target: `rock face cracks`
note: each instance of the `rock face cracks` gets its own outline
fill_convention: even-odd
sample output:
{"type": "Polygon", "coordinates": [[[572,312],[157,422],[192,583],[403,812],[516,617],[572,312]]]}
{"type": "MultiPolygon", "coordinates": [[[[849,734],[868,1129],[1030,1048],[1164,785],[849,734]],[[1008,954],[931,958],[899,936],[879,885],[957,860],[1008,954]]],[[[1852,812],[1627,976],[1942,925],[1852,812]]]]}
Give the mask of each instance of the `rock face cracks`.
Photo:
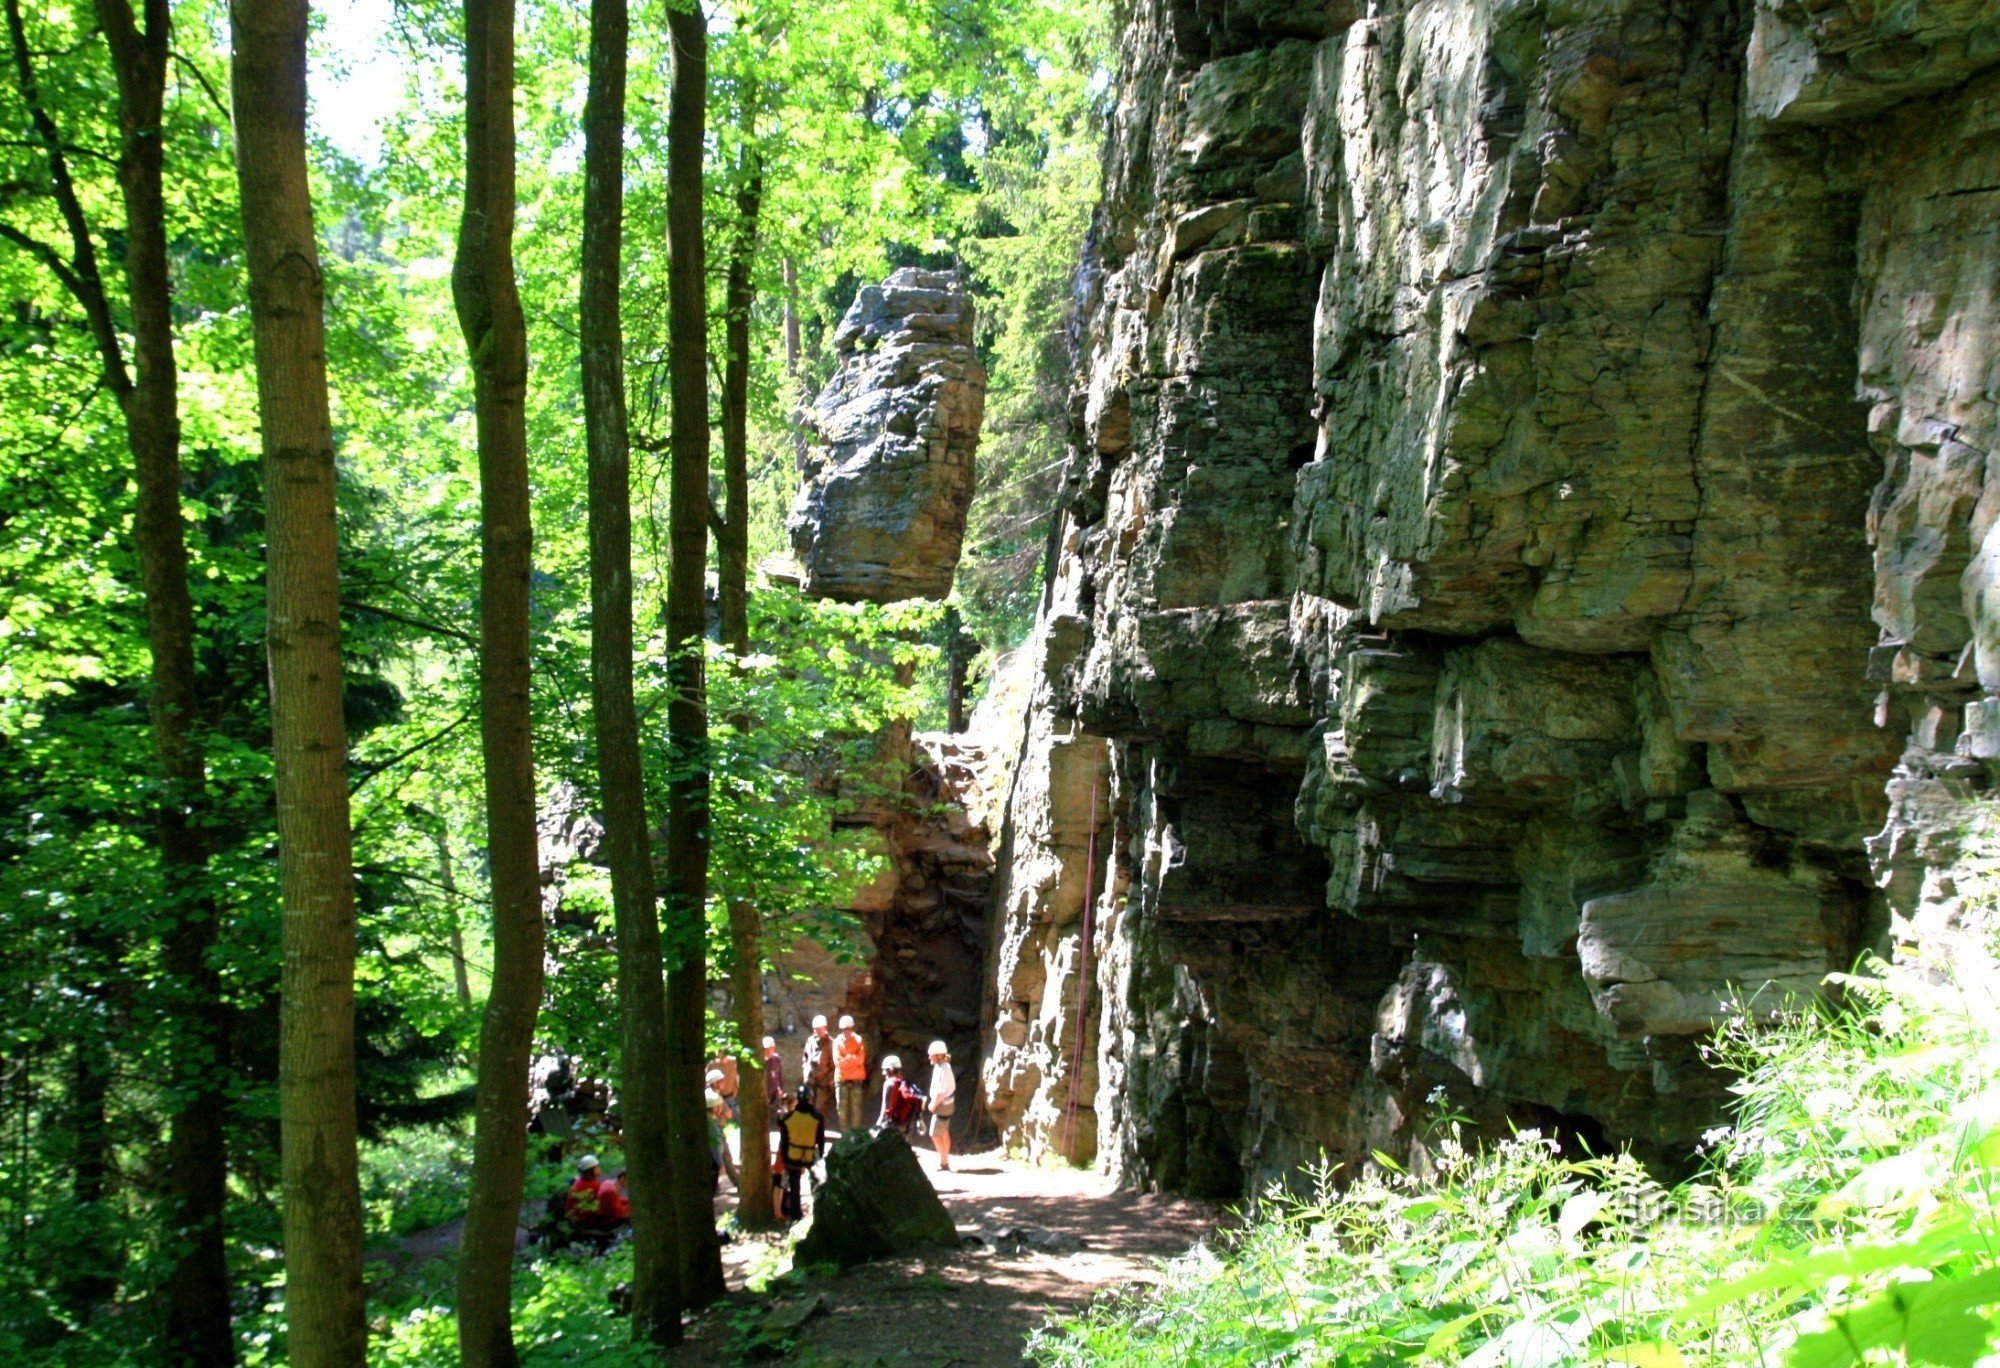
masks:
{"type": "Polygon", "coordinates": [[[987,379],[973,348],[974,309],[956,274],[904,268],[860,291],[834,335],[839,368],[813,408],[811,441],[802,460],[802,486],[791,517],[791,536],[804,592],[838,601],[890,602],[909,598],[944,599],[952,586],[974,485],[974,467],[987,379]]]}
{"type": "Polygon", "coordinates": [[[987,1102],[1007,1139],[1105,1161],[1126,1181],[1214,1194],[1378,1147],[1418,1150],[1430,1104],[1675,1155],[1715,1119],[1724,1093],[1698,1046],[1732,1002],[1770,1010],[1872,947],[1956,922],[1966,810],[2000,751],[2000,470],[1989,471],[2000,388],[2000,15],[1984,2],[1858,7],[1825,0],[1390,0],[1312,5],[1136,0],[1128,25],[1091,257],[1071,463],[1031,660],[1034,693],[1000,843],[987,1102]]]}

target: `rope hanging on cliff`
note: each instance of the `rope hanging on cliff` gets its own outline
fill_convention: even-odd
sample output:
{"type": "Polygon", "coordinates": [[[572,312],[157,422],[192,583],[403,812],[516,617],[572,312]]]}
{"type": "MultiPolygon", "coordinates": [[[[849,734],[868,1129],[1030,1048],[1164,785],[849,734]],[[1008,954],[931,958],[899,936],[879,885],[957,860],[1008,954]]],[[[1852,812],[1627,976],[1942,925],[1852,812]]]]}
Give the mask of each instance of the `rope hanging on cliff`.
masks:
{"type": "Polygon", "coordinates": [[[1074,1162],[1073,1135],[1082,1082],[1081,1071],[1084,1051],[1085,1017],[1089,979],[1089,958],[1093,932],[1094,888],[1098,787],[1099,779],[1093,776],[1087,844],[1086,884],[1079,949],[1077,1006],[1074,1021],[1074,1041],[1069,1093],[1065,1111],[1064,1157],[1074,1162]]]}

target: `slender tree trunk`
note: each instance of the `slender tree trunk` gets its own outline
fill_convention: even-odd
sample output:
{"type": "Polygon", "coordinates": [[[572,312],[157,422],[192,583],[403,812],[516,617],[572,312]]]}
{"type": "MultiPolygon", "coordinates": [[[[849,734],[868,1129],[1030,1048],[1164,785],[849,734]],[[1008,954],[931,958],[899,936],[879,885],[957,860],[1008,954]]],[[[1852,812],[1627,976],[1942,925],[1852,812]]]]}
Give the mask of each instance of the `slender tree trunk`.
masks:
{"type": "Polygon", "coordinates": [[[947,702],[947,730],[954,734],[965,732],[967,725],[968,668],[977,644],[964,630],[962,617],[956,606],[948,606],[945,615],[945,643],[944,652],[947,676],[946,688],[947,702]]]}
{"type": "Polygon", "coordinates": [[[801,342],[798,303],[797,268],[791,257],[785,256],[782,266],[782,275],[785,294],[783,323],[786,373],[788,377],[796,377],[799,369],[801,342]]]}
{"type": "MultiPolygon", "coordinates": [[[[739,660],[749,654],[748,593],[748,409],[750,321],[755,285],[753,272],[761,209],[762,174],[753,149],[745,154],[744,178],[737,194],[738,222],[725,284],[725,348],[722,419],[725,508],[716,539],[723,642],[739,660]]],[[[731,992],[740,1042],[750,1063],[742,1069],[739,1090],[742,1142],[737,1219],[747,1229],[772,1225],[768,1111],[762,1054],[762,920],[753,900],[731,899],[728,906],[732,954],[731,992]]],[[[743,131],[746,148],[754,149],[757,86],[753,80],[744,95],[743,131]]],[[[741,715],[730,720],[739,732],[748,732],[755,719],[741,715]]]]}
{"type": "Polygon", "coordinates": [[[162,944],[169,1012],[175,1024],[168,1062],[174,1102],[167,1160],[169,1272],[165,1348],[184,1361],[212,1364],[234,1362],[222,1221],[226,1197],[225,1092],[227,1023],[218,977],[208,960],[218,931],[218,911],[207,881],[207,842],[201,826],[206,796],[186,546],[181,515],[180,432],[164,198],[163,102],[172,41],[168,0],[145,0],[142,31],[128,0],[101,0],[98,11],[118,82],[121,143],[119,178],[125,216],[125,261],[136,377],[128,373],[96,262],[95,247],[51,116],[41,101],[17,0],[6,0],[10,46],[32,122],[46,146],[61,211],[71,235],[72,279],[97,341],[103,373],[125,420],[138,488],[134,538],[140,562],[151,666],[149,716],[159,783],[154,825],[168,903],[162,944]]]}
{"type": "Polygon", "coordinates": [[[342,693],[334,462],[326,380],[321,275],[309,193],[305,139],[307,0],[235,0],[232,11],[235,130],[255,347],[267,503],[268,649],[277,800],[283,939],[280,1100],[290,1362],[300,1368],[348,1368],[365,1360],[353,1038],[354,900],[342,693]]]}
{"type": "Polygon", "coordinates": [[[472,362],[482,498],[480,645],[481,725],[493,923],[493,971],[480,1036],[473,1168],[458,1274],[459,1349],[468,1368],[515,1364],[510,1315],[512,1261],[525,1177],[529,1056],[541,993],[543,946],[530,721],[530,579],[532,544],[525,417],[526,329],[515,277],[512,248],[515,215],[514,44],[512,0],[466,0],[466,192],[453,279],[455,303],[472,362]]]}
{"type": "Polygon", "coordinates": [[[801,335],[798,296],[798,280],[796,264],[790,256],[783,258],[782,275],[785,292],[784,309],[784,336],[786,373],[792,391],[790,412],[795,460],[802,469],[809,450],[804,423],[804,412],[808,399],[800,372],[801,356],[801,335]]]}
{"type": "Polygon", "coordinates": [[[219,933],[219,911],[207,879],[207,840],[201,824],[205,800],[205,768],[181,500],[180,430],[163,183],[163,100],[171,37],[168,0],[145,0],[145,32],[137,31],[127,0],[102,0],[99,10],[117,70],[123,150],[119,174],[126,216],[126,259],[136,378],[124,406],[137,473],[135,536],[140,555],[153,667],[149,702],[155,755],[166,786],[158,814],[158,839],[170,903],[163,957],[175,1020],[170,1065],[175,1102],[170,1121],[166,1184],[175,1207],[171,1270],[166,1287],[168,1351],[187,1363],[232,1364],[234,1347],[223,1225],[226,1198],[227,1016],[211,954],[219,933]]]}
{"type": "Polygon", "coordinates": [[[672,46],[668,169],[670,448],[668,642],[674,691],[667,713],[674,776],[669,789],[666,853],[672,937],[667,992],[671,1136],[684,1303],[698,1309],[720,1298],[724,1290],[714,1223],[704,1114],[701,1106],[707,978],[704,932],[709,848],[707,729],[704,658],[709,456],[703,181],[706,85],[706,29],[702,12],[669,6],[667,20],[672,46]]]}
{"type": "Polygon", "coordinates": [[[448,947],[452,962],[456,994],[461,1007],[471,1008],[472,999],[464,941],[462,918],[448,833],[441,822],[433,836],[439,871],[439,883],[446,897],[448,947]]]}
{"type": "Polygon", "coordinates": [[[109,1230],[101,1204],[109,1191],[112,1168],[108,1107],[112,1074],[112,1042],[121,1026],[110,983],[123,951],[122,940],[95,918],[79,919],[75,949],[79,963],[89,966],[90,986],[86,991],[97,1013],[97,1029],[79,1036],[72,1047],[69,1085],[64,1108],[64,1146],[56,1162],[66,1162],[70,1171],[70,1201],[86,1222],[86,1238],[71,1246],[60,1270],[59,1295],[79,1320],[88,1322],[95,1307],[111,1298],[117,1288],[121,1246],[109,1230]]]}
{"type": "Polygon", "coordinates": [[[734,963],[731,972],[731,990],[738,1035],[750,1064],[739,1064],[739,1104],[741,1131],[740,1189],[737,1204],[737,1222],[745,1229],[767,1229],[775,1224],[771,1201],[770,1118],[761,1038],[764,1033],[761,997],[762,975],[761,918],[754,901],[733,898],[728,906],[734,963]]]}
{"type": "MultiPolygon", "coordinates": [[[[748,654],[748,408],[750,317],[754,299],[753,271],[761,205],[762,176],[753,151],[747,154],[743,181],[736,197],[738,224],[726,271],[722,427],[724,478],[724,511],[716,529],[719,602],[724,643],[739,654],[748,654]]],[[[745,113],[743,134],[747,142],[755,137],[754,115],[745,113]]],[[[744,99],[754,102],[756,95],[753,81],[744,99]]]]}
{"type": "Polygon", "coordinates": [[[668,1344],[681,1340],[679,1265],[668,1113],[670,1090],[661,940],[632,672],[634,638],[628,417],[625,399],[621,309],[625,106],[629,24],[627,0],[592,0],[590,70],[584,118],[585,178],[579,321],[588,461],[592,616],[592,684],[603,816],[617,936],[622,1057],[620,1090],[634,1234],[633,1335],[636,1340],[668,1344]]]}

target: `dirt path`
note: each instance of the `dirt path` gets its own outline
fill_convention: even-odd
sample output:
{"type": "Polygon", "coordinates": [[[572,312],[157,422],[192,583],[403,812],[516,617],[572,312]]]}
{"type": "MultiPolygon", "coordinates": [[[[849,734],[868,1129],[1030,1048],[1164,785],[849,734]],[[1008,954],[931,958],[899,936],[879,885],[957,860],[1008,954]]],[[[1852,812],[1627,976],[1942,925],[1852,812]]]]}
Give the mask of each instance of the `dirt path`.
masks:
{"type": "Polygon", "coordinates": [[[786,1362],[842,1368],[889,1364],[942,1368],[1018,1364],[1029,1335],[1050,1314],[1082,1309],[1101,1289],[1152,1281],[1160,1260],[1183,1253],[1218,1224],[1218,1211],[1202,1203],[1114,1191],[1097,1175],[1069,1170],[1031,1168],[992,1154],[957,1157],[950,1172],[939,1173],[927,1151],[921,1161],[963,1234],[1012,1228],[1053,1234],[1056,1253],[1010,1242],[1000,1249],[970,1248],[876,1263],[839,1274],[782,1278],[762,1297],[741,1291],[748,1276],[771,1270],[780,1254],[771,1242],[752,1238],[725,1247],[725,1272],[732,1290],[730,1301],[690,1323],[688,1344],[670,1360],[688,1365],[744,1362],[757,1325],[772,1313],[798,1312],[822,1298],[826,1306],[790,1335],[778,1356],[786,1362]]]}

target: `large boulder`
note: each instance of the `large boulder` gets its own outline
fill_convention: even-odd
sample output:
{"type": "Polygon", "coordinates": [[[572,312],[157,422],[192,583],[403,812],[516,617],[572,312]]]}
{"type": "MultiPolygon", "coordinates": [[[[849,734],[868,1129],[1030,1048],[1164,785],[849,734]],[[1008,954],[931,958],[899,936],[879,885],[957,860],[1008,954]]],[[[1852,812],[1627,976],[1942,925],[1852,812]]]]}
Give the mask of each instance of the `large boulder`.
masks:
{"type": "Polygon", "coordinates": [[[833,1264],[843,1268],[930,1247],[957,1248],[956,1226],[923,1172],[914,1152],[899,1132],[856,1130],[843,1135],[826,1156],[827,1179],[814,1192],[812,1217],[794,1252],[796,1265],[833,1264]]]}
{"type": "Polygon", "coordinates": [[[839,601],[943,600],[951,591],[970,505],[987,378],[973,348],[974,309],[957,274],[905,268],[860,291],[834,336],[839,368],[813,408],[812,441],[802,459],[802,484],[789,524],[801,585],[807,593],[839,601]]]}

